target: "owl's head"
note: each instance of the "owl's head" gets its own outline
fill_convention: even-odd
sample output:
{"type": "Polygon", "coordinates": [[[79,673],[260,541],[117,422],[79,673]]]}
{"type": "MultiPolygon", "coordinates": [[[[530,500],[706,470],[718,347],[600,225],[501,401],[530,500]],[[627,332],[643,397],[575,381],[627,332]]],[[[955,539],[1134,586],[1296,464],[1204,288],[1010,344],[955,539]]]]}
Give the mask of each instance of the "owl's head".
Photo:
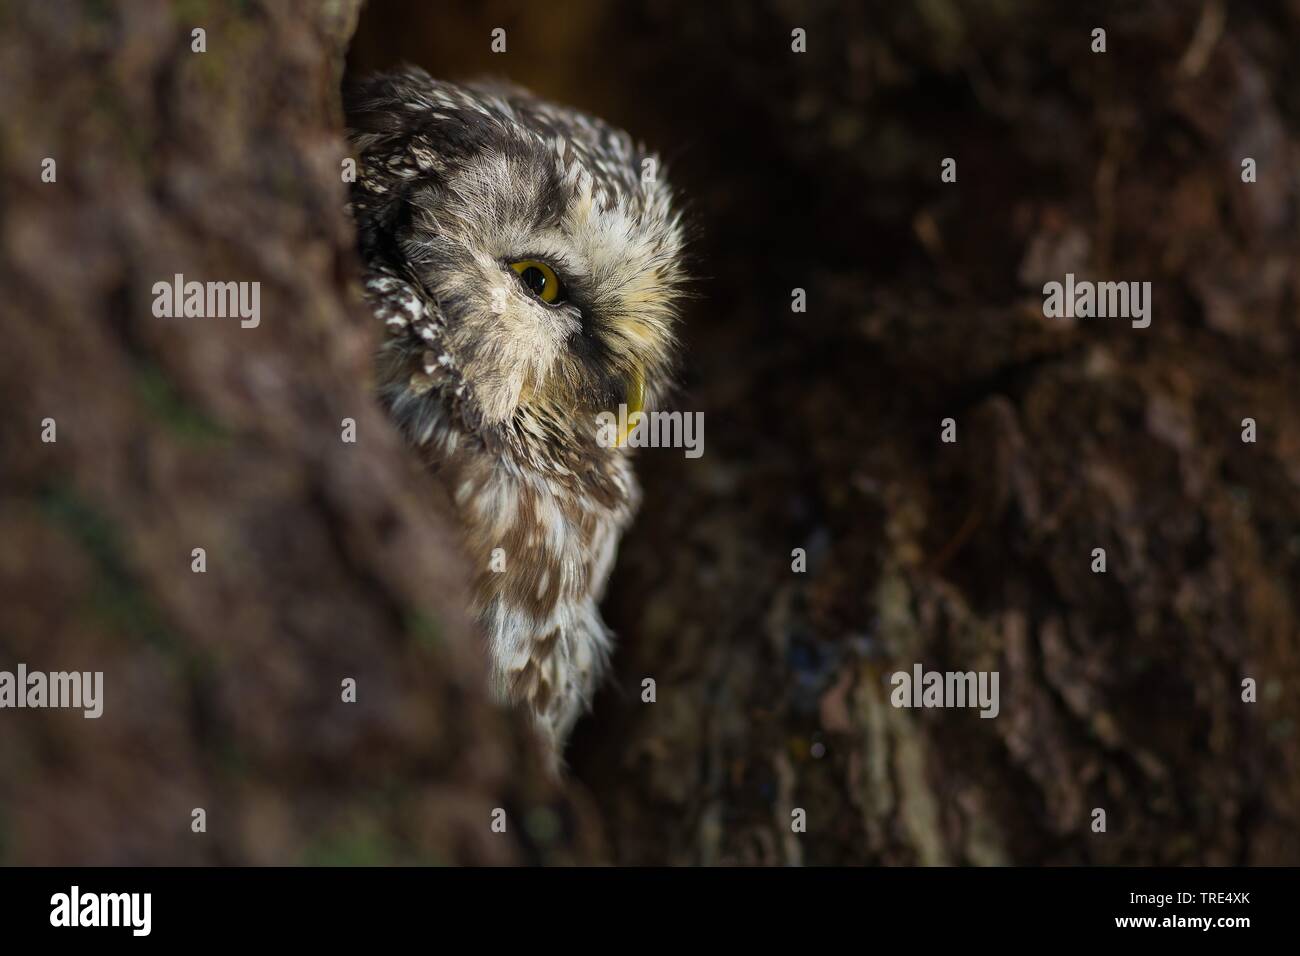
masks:
{"type": "Polygon", "coordinates": [[[372,291],[399,344],[389,351],[392,378],[409,377],[411,388],[455,396],[475,432],[537,436],[590,449],[596,443],[596,415],[625,403],[634,408],[663,394],[671,372],[676,304],[681,291],[683,230],[657,158],[602,121],[539,100],[520,89],[497,85],[454,86],[410,69],[369,79],[349,91],[345,104],[359,170],[351,201],[372,291]],[[394,308],[394,294],[407,297],[394,308]]]}

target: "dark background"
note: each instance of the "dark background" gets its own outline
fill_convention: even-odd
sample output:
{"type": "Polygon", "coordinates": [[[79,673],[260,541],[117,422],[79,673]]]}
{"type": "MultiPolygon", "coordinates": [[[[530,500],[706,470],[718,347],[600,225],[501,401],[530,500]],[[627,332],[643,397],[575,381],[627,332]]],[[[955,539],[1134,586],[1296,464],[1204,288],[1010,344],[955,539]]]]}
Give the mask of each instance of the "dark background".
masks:
{"type": "Polygon", "coordinates": [[[15,6],[0,13],[5,331],[0,666],[105,668],[110,700],[103,720],[0,712],[0,859],[7,862],[1250,863],[1300,863],[1300,655],[1295,598],[1300,577],[1300,228],[1300,5],[1201,3],[480,3],[266,3],[15,6]],[[696,227],[679,408],[705,413],[705,456],[641,451],[645,506],[621,553],[605,615],[620,636],[616,678],[577,733],[568,788],[546,782],[528,735],[483,702],[474,639],[461,619],[460,563],[437,497],[366,396],[375,328],[357,299],[350,227],[341,213],[339,78],[405,61],[452,81],[493,73],[619,124],[663,153],[696,227]],[[263,329],[178,327],[149,316],[147,288],[173,272],[263,281],[263,329]],[[1001,715],[890,708],[888,674],[919,661],[931,669],[1000,671],[1001,715]],[[1041,285],[1066,273],[1153,284],[1153,322],[1043,319],[1041,285]],[[339,675],[357,676],[363,693],[353,709],[336,703],[339,675]],[[362,443],[340,453],[336,421],[356,416],[362,443]],[[39,183],[39,157],[59,153],[60,186],[39,183]],[[210,572],[196,582],[187,555],[208,540],[210,572]],[[190,24],[208,27],[209,54],[188,52],[190,24]],[[57,447],[36,440],[45,415],[60,420],[57,447]],[[209,834],[189,833],[192,806],[209,807],[209,834]],[[497,805],[517,824],[503,837],[487,830],[497,805]],[[940,183],[942,158],[957,158],[958,183],[940,183]],[[1107,549],[1108,573],[1090,573],[1092,548],[1107,549]],[[507,29],[508,53],[490,53],[490,31],[507,29]],[[938,441],[944,417],[957,419],[958,443],[938,441]],[[808,53],[790,52],[791,28],[807,30],[808,53]],[[794,547],[808,549],[808,573],[790,572],[794,547]],[[1244,156],[1257,160],[1258,183],[1240,182],[1244,156]],[[807,313],[790,313],[793,287],[807,290],[807,313]],[[791,809],[807,810],[807,833],[790,832],[791,809]],[[657,680],[657,703],[641,703],[642,678],[657,680]],[[1258,421],[1259,442],[1240,442],[1246,416],[1258,421]],[[1089,51],[1096,26],[1107,29],[1107,53],[1089,51]],[[1241,702],[1244,677],[1258,682],[1258,703],[1241,702]]]}

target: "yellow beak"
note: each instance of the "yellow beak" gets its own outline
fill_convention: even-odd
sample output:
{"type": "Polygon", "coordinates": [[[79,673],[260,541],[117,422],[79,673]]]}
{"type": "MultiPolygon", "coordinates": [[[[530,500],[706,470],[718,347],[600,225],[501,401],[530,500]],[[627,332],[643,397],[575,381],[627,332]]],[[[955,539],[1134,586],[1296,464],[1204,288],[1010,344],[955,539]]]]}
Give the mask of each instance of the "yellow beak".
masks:
{"type": "Polygon", "coordinates": [[[626,391],[627,418],[617,437],[617,447],[623,447],[629,435],[640,421],[644,409],[645,389],[644,377],[639,370],[635,370],[629,375],[626,391]]]}

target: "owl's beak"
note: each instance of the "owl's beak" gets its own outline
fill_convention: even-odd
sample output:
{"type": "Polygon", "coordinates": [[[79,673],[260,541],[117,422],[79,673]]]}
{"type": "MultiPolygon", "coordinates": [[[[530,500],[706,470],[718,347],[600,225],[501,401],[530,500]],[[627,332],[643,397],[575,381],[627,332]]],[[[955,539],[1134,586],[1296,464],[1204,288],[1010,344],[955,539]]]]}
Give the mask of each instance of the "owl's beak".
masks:
{"type": "Polygon", "coordinates": [[[629,435],[642,421],[645,397],[645,385],[643,373],[639,369],[633,371],[627,379],[625,402],[627,409],[627,419],[622,423],[617,437],[616,446],[623,447],[629,435]]]}

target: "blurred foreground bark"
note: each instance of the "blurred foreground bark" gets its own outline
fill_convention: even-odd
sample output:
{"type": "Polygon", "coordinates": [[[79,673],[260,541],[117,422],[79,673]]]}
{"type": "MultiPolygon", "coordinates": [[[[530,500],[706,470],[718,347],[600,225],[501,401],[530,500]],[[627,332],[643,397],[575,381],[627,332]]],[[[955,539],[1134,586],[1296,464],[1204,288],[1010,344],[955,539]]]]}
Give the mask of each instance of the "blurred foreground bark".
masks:
{"type": "Polygon", "coordinates": [[[13,864],[506,862],[589,860],[597,849],[591,824],[546,782],[530,736],[485,701],[477,643],[463,618],[459,555],[433,488],[392,433],[368,391],[373,322],[350,289],[355,267],[340,166],[345,153],[337,98],[343,53],[357,14],[358,1],[177,5],[154,1],[115,4],[44,2],[0,6],[0,287],[3,291],[0,414],[0,669],[104,671],[104,716],[88,721],[77,711],[0,711],[0,861],[13,864]],[[236,318],[154,318],[152,285],[178,274],[195,281],[260,281],[260,324],[245,329],[236,318]],[[206,549],[206,573],[192,572],[192,549],[206,549]],[[193,809],[206,810],[206,833],[191,832],[193,809]],[[507,811],[507,833],[490,829],[496,807],[507,811]],[[341,701],[345,678],[357,681],[356,703],[341,701]],[[343,443],[343,418],[355,420],[356,443],[343,443]],[[55,159],[55,182],[41,181],[44,158],[55,159]],[[56,442],[42,443],[43,420],[54,420],[56,442]],[[205,30],[206,52],[193,52],[193,29],[205,30]]]}

